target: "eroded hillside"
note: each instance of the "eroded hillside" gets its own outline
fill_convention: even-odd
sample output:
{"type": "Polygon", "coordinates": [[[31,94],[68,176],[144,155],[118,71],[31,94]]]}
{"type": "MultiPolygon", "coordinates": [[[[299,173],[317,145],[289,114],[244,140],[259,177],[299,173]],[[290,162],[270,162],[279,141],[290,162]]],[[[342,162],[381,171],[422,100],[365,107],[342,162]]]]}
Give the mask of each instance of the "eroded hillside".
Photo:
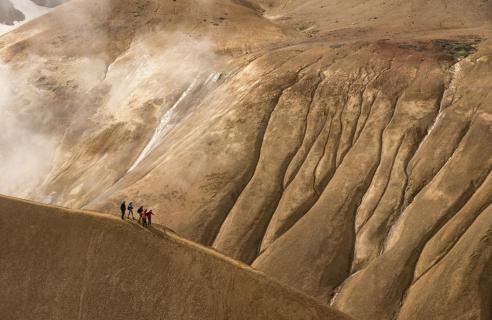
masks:
{"type": "Polygon", "coordinates": [[[3,90],[1,105],[9,121],[1,120],[6,133],[0,137],[0,157],[5,178],[0,191],[60,205],[116,212],[121,199],[130,199],[154,208],[156,219],[186,238],[212,247],[359,319],[449,319],[457,314],[466,319],[489,319],[491,310],[492,264],[490,207],[492,200],[492,137],[490,3],[482,1],[367,1],[360,5],[358,1],[169,1],[131,0],[125,1],[74,1],[0,38],[3,90]],[[26,165],[19,167],[18,158],[26,159],[26,165]]]}

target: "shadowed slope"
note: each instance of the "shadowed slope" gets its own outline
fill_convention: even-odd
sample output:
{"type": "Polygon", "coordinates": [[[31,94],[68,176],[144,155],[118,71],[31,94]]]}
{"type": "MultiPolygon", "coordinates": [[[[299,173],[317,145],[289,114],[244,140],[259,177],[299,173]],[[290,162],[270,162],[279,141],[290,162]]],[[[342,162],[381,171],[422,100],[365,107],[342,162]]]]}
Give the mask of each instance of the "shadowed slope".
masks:
{"type": "Polygon", "coordinates": [[[0,201],[0,281],[2,285],[0,292],[0,313],[3,320],[16,319],[271,319],[315,319],[340,320],[349,318],[322,305],[303,295],[269,280],[261,274],[244,265],[167,232],[161,232],[154,229],[150,232],[136,225],[105,215],[46,206],[2,197],[0,201]]]}

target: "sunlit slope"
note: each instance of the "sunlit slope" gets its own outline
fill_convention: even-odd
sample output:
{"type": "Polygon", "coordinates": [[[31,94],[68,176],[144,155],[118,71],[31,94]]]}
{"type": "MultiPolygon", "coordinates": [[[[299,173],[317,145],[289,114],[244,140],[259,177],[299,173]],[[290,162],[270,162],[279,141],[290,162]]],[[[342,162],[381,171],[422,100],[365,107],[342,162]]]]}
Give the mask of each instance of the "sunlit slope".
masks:
{"type": "Polygon", "coordinates": [[[0,313],[3,319],[174,319],[313,319],[340,320],[349,318],[320,304],[310,298],[269,280],[261,274],[242,264],[235,262],[199,245],[184,240],[170,233],[146,230],[136,225],[100,214],[69,210],[30,203],[7,198],[0,198],[0,279],[2,286],[0,293],[0,313]]]}
{"type": "Polygon", "coordinates": [[[438,0],[434,1],[424,0],[371,0],[367,1],[349,0],[313,0],[301,1],[279,0],[252,0],[250,1],[263,10],[266,17],[282,25],[289,25],[306,34],[310,37],[316,37],[326,35],[373,38],[373,36],[382,37],[413,37],[418,34],[427,33],[439,33],[443,35],[453,30],[464,34],[482,32],[486,29],[490,29],[490,19],[492,15],[492,5],[489,1],[477,0],[464,1],[458,0],[438,0]]]}

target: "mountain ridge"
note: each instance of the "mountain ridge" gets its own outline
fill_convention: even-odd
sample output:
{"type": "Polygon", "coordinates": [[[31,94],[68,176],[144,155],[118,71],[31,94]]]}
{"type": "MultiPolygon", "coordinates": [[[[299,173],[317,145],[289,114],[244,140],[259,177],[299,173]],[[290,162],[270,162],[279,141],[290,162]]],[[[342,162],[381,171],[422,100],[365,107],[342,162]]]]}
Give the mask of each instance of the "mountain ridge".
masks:
{"type": "Polygon", "coordinates": [[[134,222],[125,222],[107,215],[38,204],[17,199],[0,197],[1,240],[2,256],[0,260],[2,282],[9,284],[1,293],[0,308],[4,319],[64,319],[76,317],[82,318],[101,319],[116,317],[120,319],[132,319],[138,316],[147,319],[177,318],[182,319],[249,319],[254,316],[263,319],[348,319],[350,318],[316,302],[307,296],[269,280],[261,273],[209,249],[178,237],[171,232],[155,229],[145,230],[134,222]]]}

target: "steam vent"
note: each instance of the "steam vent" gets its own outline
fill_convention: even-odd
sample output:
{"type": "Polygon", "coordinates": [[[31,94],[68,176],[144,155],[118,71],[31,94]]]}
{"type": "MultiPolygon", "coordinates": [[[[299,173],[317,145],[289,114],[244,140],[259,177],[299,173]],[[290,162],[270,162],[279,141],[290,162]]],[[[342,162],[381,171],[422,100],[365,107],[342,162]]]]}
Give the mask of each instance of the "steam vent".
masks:
{"type": "Polygon", "coordinates": [[[319,320],[492,320],[492,0],[471,0],[0,0],[0,320],[319,320]]]}

